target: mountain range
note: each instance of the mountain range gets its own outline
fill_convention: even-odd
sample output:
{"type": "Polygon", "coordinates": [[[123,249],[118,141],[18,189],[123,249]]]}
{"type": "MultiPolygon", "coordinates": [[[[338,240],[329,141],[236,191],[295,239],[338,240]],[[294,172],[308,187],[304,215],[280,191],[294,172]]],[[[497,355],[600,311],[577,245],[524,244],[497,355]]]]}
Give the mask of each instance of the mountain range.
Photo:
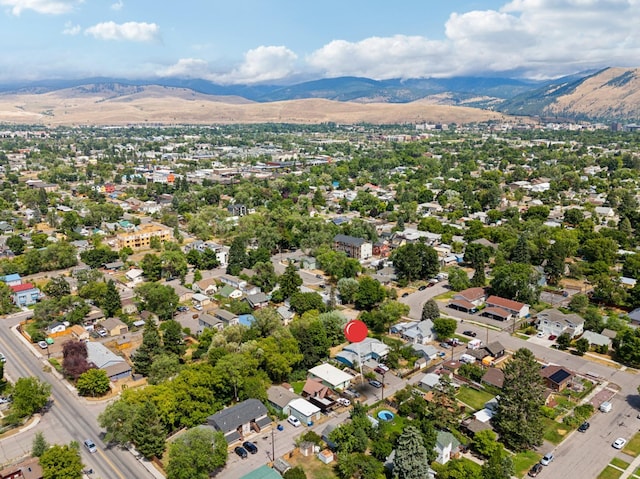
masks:
{"type": "Polygon", "coordinates": [[[378,80],[355,77],[330,78],[287,85],[219,85],[206,80],[169,78],[148,80],[131,80],[112,78],[91,78],[75,80],[48,80],[0,85],[0,121],[16,123],[93,124],[152,122],[164,123],[267,122],[315,123],[332,121],[341,122],[468,122],[504,119],[506,115],[577,120],[632,121],[640,119],[640,68],[607,68],[596,72],[586,72],[550,81],[539,81],[494,77],[472,77],[378,80]]]}

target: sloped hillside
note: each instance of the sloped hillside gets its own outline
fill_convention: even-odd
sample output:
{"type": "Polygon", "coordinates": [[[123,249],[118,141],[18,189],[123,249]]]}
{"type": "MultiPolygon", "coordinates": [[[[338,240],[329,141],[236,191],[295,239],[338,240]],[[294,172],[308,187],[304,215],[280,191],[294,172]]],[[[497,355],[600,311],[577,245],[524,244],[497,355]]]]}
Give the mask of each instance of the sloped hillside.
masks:
{"type": "Polygon", "coordinates": [[[640,69],[609,68],[599,73],[586,78],[571,91],[557,98],[545,108],[545,114],[552,115],[580,117],[598,119],[623,119],[634,120],[640,118],[640,69]]]}

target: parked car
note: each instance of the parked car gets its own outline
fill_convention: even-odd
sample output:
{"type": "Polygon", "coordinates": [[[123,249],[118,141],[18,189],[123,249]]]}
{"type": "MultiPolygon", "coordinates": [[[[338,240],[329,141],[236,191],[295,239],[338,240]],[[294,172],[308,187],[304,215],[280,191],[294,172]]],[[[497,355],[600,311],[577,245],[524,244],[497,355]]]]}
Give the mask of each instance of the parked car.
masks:
{"type": "Polygon", "coordinates": [[[177,311],[181,312],[185,312],[189,310],[190,309],[186,306],[179,306],[177,309],[177,311]]]}
{"type": "Polygon", "coordinates": [[[467,331],[463,331],[463,334],[467,336],[474,337],[478,336],[477,335],[477,333],[473,331],[469,330],[465,330],[467,331]]]}
{"type": "Polygon", "coordinates": [[[258,448],[257,447],[254,443],[249,441],[245,441],[242,446],[251,454],[255,454],[258,452],[258,448]]]}
{"type": "Polygon", "coordinates": [[[84,443],[85,448],[90,452],[88,453],[93,453],[97,452],[97,448],[94,442],[90,439],[86,439],[84,442],[84,443]]]}
{"type": "Polygon", "coordinates": [[[544,466],[546,466],[550,464],[554,459],[554,457],[553,453],[548,453],[543,456],[544,457],[540,460],[540,464],[544,466]]]}
{"type": "Polygon", "coordinates": [[[445,349],[449,349],[450,347],[450,345],[446,342],[442,342],[440,343],[440,347],[441,347],[445,349]]]}
{"type": "Polygon", "coordinates": [[[107,331],[103,329],[99,329],[95,331],[99,336],[104,338],[105,337],[108,335],[107,331]]]}
{"type": "Polygon", "coordinates": [[[369,380],[369,384],[372,386],[376,388],[382,388],[382,383],[376,380],[369,380]]]}
{"type": "Polygon", "coordinates": [[[236,446],[238,447],[235,447],[234,451],[237,455],[243,459],[246,459],[248,456],[247,450],[244,448],[240,446],[236,446]]]}
{"type": "Polygon", "coordinates": [[[404,298],[409,296],[409,294],[410,293],[406,292],[404,293],[403,293],[401,297],[404,298]]]}
{"type": "Polygon", "coordinates": [[[418,290],[421,291],[425,290],[428,287],[425,285],[423,285],[419,287],[418,290]]]}
{"type": "Polygon", "coordinates": [[[349,399],[345,398],[339,398],[335,401],[340,405],[346,407],[347,407],[351,405],[351,401],[349,399]]]}
{"type": "Polygon", "coordinates": [[[538,463],[537,463],[529,470],[528,475],[530,477],[535,477],[541,472],[543,468],[542,464],[538,463]]]}
{"type": "Polygon", "coordinates": [[[552,341],[557,339],[557,336],[555,335],[551,335],[547,338],[550,340],[552,340],[552,341]]]}
{"type": "Polygon", "coordinates": [[[541,338],[545,336],[545,333],[541,331],[540,331],[535,335],[539,338],[541,338]]]}
{"type": "Polygon", "coordinates": [[[627,441],[623,438],[618,438],[613,442],[612,446],[617,449],[622,449],[625,445],[627,441]]]}
{"type": "Polygon", "coordinates": [[[383,370],[383,369],[378,366],[379,367],[374,368],[374,372],[379,373],[377,374],[383,375],[387,372],[383,370]]]}
{"type": "Polygon", "coordinates": [[[581,432],[585,432],[589,429],[590,425],[590,423],[585,421],[578,427],[578,431],[581,432]]]}
{"type": "Polygon", "coordinates": [[[379,362],[378,367],[385,372],[387,372],[391,369],[384,364],[379,362]]]}
{"type": "Polygon", "coordinates": [[[0,396],[0,404],[6,404],[11,402],[11,399],[7,397],[2,396],[1,398],[0,396]]]}
{"type": "Polygon", "coordinates": [[[349,388],[350,389],[345,389],[343,392],[344,395],[351,397],[356,398],[360,397],[360,393],[357,391],[353,389],[349,388]]]}
{"type": "Polygon", "coordinates": [[[203,309],[203,306],[202,306],[198,304],[199,305],[194,305],[194,309],[200,311],[204,310],[203,309]]]}
{"type": "Polygon", "coordinates": [[[40,341],[36,344],[42,349],[46,349],[48,346],[49,345],[45,342],[47,341],[40,341]]]}
{"type": "Polygon", "coordinates": [[[0,362],[4,363],[6,362],[6,358],[4,354],[0,352],[0,362]]]}
{"type": "Polygon", "coordinates": [[[289,416],[287,419],[288,422],[295,427],[297,427],[301,426],[301,422],[300,421],[297,417],[293,416],[289,416]]]}

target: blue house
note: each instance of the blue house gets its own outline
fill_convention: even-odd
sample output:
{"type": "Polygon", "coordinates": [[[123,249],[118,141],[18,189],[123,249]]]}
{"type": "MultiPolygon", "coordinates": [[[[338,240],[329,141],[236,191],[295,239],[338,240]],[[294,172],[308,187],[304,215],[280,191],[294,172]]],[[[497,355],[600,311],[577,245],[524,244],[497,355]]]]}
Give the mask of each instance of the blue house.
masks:
{"type": "Polygon", "coordinates": [[[12,298],[14,303],[19,306],[28,306],[34,304],[43,297],[43,295],[40,290],[31,283],[27,283],[16,285],[11,287],[13,294],[12,298]]]}
{"type": "Polygon", "coordinates": [[[20,274],[16,273],[7,275],[4,276],[0,276],[0,281],[4,282],[8,286],[16,286],[22,284],[22,280],[21,279],[20,274]]]}

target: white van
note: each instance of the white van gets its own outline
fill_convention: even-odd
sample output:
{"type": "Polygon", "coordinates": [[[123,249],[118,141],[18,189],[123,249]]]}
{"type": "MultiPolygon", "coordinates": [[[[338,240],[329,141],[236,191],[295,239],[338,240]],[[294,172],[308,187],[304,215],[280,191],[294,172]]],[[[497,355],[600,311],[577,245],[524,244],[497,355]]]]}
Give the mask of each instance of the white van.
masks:
{"type": "Polygon", "coordinates": [[[471,364],[475,363],[476,359],[474,356],[467,354],[462,354],[459,359],[460,362],[464,363],[471,364]]]}
{"type": "Polygon", "coordinates": [[[599,410],[602,412],[607,413],[611,411],[612,409],[612,403],[608,401],[604,401],[599,407],[599,410]]]}

